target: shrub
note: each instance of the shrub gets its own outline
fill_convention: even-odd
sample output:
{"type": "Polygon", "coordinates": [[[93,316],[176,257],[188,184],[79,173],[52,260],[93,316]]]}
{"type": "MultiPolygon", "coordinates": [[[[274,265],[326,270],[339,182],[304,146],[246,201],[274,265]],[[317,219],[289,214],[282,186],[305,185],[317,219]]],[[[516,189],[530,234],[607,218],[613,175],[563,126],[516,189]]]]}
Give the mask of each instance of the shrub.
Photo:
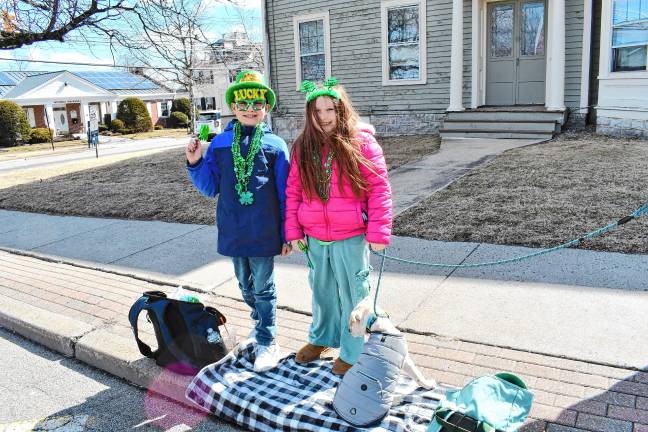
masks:
{"type": "Polygon", "coordinates": [[[155,130],[161,130],[165,128],[160,124],[156,124],[154,127],[155,130]]]}
{"type": "Polygon", "coordinates": [[[172,101],[171,112],[180,112],[184,114],[189,118],[190,117],[191,103],[188,98],[180,98],[172,101]]]}
{"type": "Polygon", "coordinates": [[[152,130],[152,124],[151,119],[145,104],[141,99],[134,97],[129,97],[120,102],[117,113],[117,118],[123,121],[126,128],[131,129],[135,132],[142,132],[152,130]]]}
{"type": "Polygon", "coordinates": [[[32,128],[30,138],[30,143],[41,143],[50,142],[53,137],[53,131],[48,128],[32,128]]]}
{"type": "Polygon", "coordinates": [[[173,128],[180,128],[187,127],[189,123],[189,120],[186,114],[176,111],[177,112],[172,112],[167,121],[168,125],[173,128]]]}
{"type": "Polygon", "coordinates": [[[0,101],[0,132],[0,147],[9,147],[17,145],[19,141],[28,142],[31,130],[26,115],[20,106],[11,101],[0,101]]]}
{"type": "Polygon", "coordinates": [[[115,119],[111,121],[111,127],[110,127],[113,132],[120,132],[120,133],[124,130],[125,126],[123,121],[119,119],[115,119]]]}
{"type": "Polygon", "coordinates": [[[107,125],[105,124],[100,123],[99,122],[98,127],[99,132],[104,132],[108,130],[109,129],[107,125]]]}

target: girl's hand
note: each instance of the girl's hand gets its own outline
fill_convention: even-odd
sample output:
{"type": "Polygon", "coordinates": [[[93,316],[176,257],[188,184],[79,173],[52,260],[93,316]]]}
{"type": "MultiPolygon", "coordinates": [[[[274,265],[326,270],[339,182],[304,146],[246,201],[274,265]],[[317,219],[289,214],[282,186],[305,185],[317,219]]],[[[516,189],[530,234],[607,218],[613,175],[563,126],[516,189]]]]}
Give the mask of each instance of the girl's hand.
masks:
{"type": "Polygon", "coordinates": [[[295,250],[301,251],[301,249],[299,247],[298,243],[301,242],[304,244],[306,244],[306,242],[304,238],[300,239],[291,241],[292,249],[295,250]]]}
{"type": "Polygon", "coordinates": [[[194,165],[201,159],[202,155],[202,149],[199,138],[193,137],[188,144],[185,149],[186,158],[190,165],[194,165]]]}
{"type": "Polygon", "coordinates": [[[281,256],[287,256],[291,254],[293,249],[292,245],[287,243],[284,243],[282,247],[281,256]]]}
{"type": "Polygon", "coordinates": [[[386,245],[385,244],[373,243],[369,243],[370,246],[373,251],[380,251],[385,249],[386,247],[386,245]]]}

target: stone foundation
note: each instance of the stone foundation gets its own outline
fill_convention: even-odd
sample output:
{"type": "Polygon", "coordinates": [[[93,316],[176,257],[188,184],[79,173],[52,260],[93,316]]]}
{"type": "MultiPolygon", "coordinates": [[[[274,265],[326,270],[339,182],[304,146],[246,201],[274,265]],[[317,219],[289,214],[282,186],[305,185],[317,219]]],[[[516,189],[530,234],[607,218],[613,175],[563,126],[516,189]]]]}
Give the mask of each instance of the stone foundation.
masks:
{"type": "Polygon", "coordinates": [[[648,139],[648,120],[625,119],[610,117],[604,117],[599,115],[597,118],[596,131],[600,134],[606,135],[648,139]]]}
{"type": "MultiPolygon", "coordinates": [[[[361,115],[362,120],[371,124],[375,127],[377,136],[384,137],[406,135],[411,135],[438,134],[438,130],[445,113],[417,113],[415,114],[383,114],[361,115]]],[[[301,130],[303,125],[303,116],[295,115],[280,115],[275,112],[272,116],[272,121],[273,131],[288,142],[292,142],[297,136],[301,130]]]]}
{"type": "Polygon", "coordinates": [[[566,122],[563,126],[563,129],[572,130],[577,130],[584,129],[587,125],[587,113],[579,113],[571,112],[568,117],[566,122]]]}

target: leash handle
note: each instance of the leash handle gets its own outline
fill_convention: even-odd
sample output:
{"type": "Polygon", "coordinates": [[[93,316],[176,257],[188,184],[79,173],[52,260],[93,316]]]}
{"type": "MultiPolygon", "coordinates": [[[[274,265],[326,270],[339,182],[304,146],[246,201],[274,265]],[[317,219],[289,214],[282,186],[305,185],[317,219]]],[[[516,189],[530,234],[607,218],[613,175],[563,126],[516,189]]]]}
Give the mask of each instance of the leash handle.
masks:
{"type": "Polygon", "coordinates": [[[297,243],[298,244],[298,248],[305,254],[307,261],[307,265],[309,269],[314,269],[314,265],[309,255],[309,250],[308,245],[303,242],[299,239],[297,243]]]}

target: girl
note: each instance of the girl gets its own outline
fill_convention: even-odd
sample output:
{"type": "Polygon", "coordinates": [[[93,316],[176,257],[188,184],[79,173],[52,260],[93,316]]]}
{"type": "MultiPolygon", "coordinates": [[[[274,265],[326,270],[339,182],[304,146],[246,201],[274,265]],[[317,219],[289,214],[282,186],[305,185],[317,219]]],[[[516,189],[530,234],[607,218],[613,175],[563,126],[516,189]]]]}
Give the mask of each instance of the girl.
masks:
{"type": "Polygon", "coordinates": [[[308,344],[297,352],[296,361],[303,364],[315,360],[331,348],[340,347],[340,353],[333,366],[333,373],[344,375],[361,353],[365,338],[350,335],[348,325],[350,313],[357,304],[369,294],[368,274],[370,270],[368,244],[374,250],[382,250],[389,243],[392,224],[391,192],[382,150],[375,139],[373,126],[361,124],[346,93],[334,78],[329,78],[321,88],[307,81],[302,84],[302,91],[307,92],[304,128],[295,141],[291,153],[291,163],[286,192],[286,240],[291,241],[293,248],[306,249],[313,266],[309,273],[309,283],[312,290],[312,321],[309,331],[308,344]]]}

